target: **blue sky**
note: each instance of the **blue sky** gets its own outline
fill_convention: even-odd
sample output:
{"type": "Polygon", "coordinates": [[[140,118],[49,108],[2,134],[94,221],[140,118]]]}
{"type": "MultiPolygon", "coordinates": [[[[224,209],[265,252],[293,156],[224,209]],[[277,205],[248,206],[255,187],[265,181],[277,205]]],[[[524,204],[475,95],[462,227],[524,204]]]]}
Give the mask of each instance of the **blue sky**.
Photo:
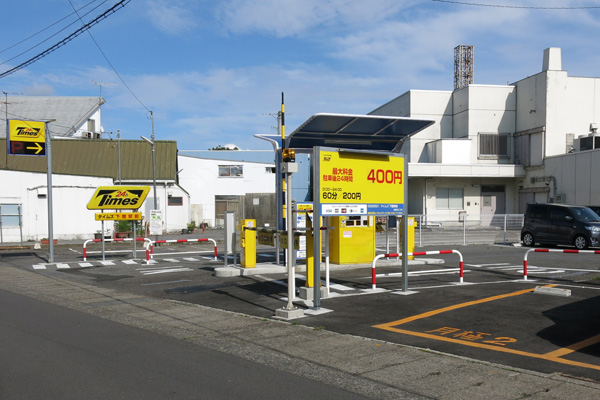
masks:
{"type": "MultiPolygon", "coordinates": [[[[201,150],[232,143],[244,149],[272,149],[270,144],[252,137],[256,134],[277,134],[275,116],[280,109],[281,93],[285,93],[286,130],[288,134],[315,113],[366,113],[411,89],[453,90],[453,48],[460,44],[475,45],[475,84],[505,84],[541,72],[543,50],[549,47],[562,47],[563,67],[572,76],[600,77],[600,0],[483,0],[461,2],[421,0],[131,0],[121,9],[90,29],[92,37],[86,32],[35,63],[0,80],[0,91],[27,95],[98,96],[102,88],[104,131],[120,132],[125,140],[151,135],[150,109],[154,115],[154,131],[157,140],[177,140],[181,150],[201,150]],[[564,7],[560,9],[542,9],[534,7],[564,7]],[[100,87],[91,83],[111,84],[100,87]]],[[[119,2],[114,0],[10,0],[3,2],[0,29],[0,74],[47,49],[82,26],[73,13],[73,4],[86,23],[119,2]]]]}

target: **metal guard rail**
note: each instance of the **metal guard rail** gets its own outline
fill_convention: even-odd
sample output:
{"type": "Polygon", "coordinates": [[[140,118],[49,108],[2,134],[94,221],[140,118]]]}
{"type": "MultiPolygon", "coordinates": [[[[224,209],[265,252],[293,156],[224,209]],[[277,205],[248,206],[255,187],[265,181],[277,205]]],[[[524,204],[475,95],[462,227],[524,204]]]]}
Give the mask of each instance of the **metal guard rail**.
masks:
{"type": "MultiPolygon", "coordinates": [[[[87,261],[87,244],[91,242],[95,243],[102,242],[103,239],[89,239],[91,240],[86,240],[83,244],[83,261],[87,261]]],[[[133,241],[134,239],[132,238],[115,238],[113,239],[104,239],[104,242],[120,242],[133,241]]],[[[141,238],[141,237],[134,240],[138,241],[142,241],[146,242],[146,246],[149,244],[147,243],[152,241],[148,238],[141,238]]]]}
{"type": "Polygon", "coordinates": [[[527,265],[528,261],[527,260],[529,253],[534,252],[545,253],[554,252],[572,254],[584,253],[593,254],[600,254],[600,250],[587,250],[565,249],[551,249],[533,248],[528,250],[527,250],[524,256],[523,267],[523,279],[527,281],[527,265]]]}
{"type": "MultiPolygon", "coordinates": [[[[463,284],[464,272],[464,268],[463,257],[461,253],[457,250],[443,250],[439,251],[433,251],[417,252],[407,253],[408,256],[440,255],[441,254],[458,254],[459,258],[459,282],[463,284]]],[[[376,289],[376,263],[378,259],[384,258],[401,257],[403,253],[392,253],[388,254],[382,254],[378,255],[373,259],[372,264],[372,289],[376,289]]]]}
{"type": "Polygon", "coordinates": [[[206,242],[211,241],[214,246],[214,261],[217,261],[217,244],[215,240],[211,238],[201,238],[197,239],[184,239],[162,240],[158,240],[154,241],[150,240],[146,245],[146,262],[153,258],[154,252],[154,243],[174,243],[197,242],[206,242]]]}

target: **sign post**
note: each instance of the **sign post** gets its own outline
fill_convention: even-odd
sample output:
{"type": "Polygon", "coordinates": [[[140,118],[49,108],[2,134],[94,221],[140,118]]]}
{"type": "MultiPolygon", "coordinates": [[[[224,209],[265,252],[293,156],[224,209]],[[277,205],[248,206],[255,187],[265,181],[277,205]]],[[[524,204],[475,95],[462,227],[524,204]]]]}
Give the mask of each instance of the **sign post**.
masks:
{"type": "Polygon", "coordinates": [[[56,120],[52,119],[45,122],[39,121],[13,120],[7,120],[7,154],[14,155],[23,155],[46,156],[46,152],[48,153],[47,160],[47,176],[48,196],[47,200],[48,218],[49,259],[50,264],[54,262],[53,219],[52,190],[52,172],[51,141],[48,124],[56,120]]]}
{"type": "MultiPolygon", "coordinates": [[[[402,154],[315,147],[313,151],[314,168],[313,172],[314,232],[320,231],[320,217],[356,215],[393,215],[404,214],[403,232],[403,254],[407,254],[407,208],[404,203],[407,198],[407,187],[405,179],[407,168],[406,161],[402,154]]],[[[320,254],[315,254],[314,261],[315,273],[314,298],[314,307],[318,310],[320,306],[320,254]]],[[[406,283],[407,272],[407,257],[403,256],[403,276],[406,283]]],[[[319,248],[319,234],[313,236],[315,250],[319,248]]]]}

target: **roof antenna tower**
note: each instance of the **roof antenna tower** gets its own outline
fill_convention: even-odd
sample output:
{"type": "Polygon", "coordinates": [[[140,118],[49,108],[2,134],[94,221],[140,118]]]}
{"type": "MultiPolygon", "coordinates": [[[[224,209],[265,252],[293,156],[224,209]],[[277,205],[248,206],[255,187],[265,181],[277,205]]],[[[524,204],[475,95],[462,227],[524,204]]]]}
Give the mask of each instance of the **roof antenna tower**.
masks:
{"type": "Polygon", "coordinates": [[[103,83],[92,80],[92,85],[97,86],[99,86],[100,90],[99,94],[99,98],[103,97],[102,96],[102,87],[105,86],[118,86],[118,84],[114,83],[103,83]]]}
{"type": "Polygon", "coordinates": [[[473,83],[474,71],[474,49],[472,45],[460,45],[454,48],[454,90],[459,89],[473,83]]]}

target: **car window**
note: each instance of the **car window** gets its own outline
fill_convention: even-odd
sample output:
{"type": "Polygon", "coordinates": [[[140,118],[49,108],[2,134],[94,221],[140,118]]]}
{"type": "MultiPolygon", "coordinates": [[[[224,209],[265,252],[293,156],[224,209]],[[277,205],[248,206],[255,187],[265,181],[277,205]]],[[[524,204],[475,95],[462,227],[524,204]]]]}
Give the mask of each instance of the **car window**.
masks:
{"type": "Polygon", "coordinates": [[[590,206],[587,208],[589,208],[596,213],[596,214],[600,216],[600,207],[594,206],[590,206]]]}
{"type": "Polygon", "coordinates": [[[572,207],[571,210],[574,216],[578,221],[585,222],[596,222],[600,221],[598,215],[588,208],[586,207],[572,207]]]}
{"type": "Polygon", "coordinates": [[[566,221],[566,217],[571,215],[570,214],[567,209],[563,208],[552,208],[550,212],[550,218],[555,221],[566,221]]]}
{"type": "Polygon", "coordinates": [[[547,217],[547,207],[545,206],[535,205],[531,205],[529,211],[528,216],[531,218],[543,218],[547,217]]]}

